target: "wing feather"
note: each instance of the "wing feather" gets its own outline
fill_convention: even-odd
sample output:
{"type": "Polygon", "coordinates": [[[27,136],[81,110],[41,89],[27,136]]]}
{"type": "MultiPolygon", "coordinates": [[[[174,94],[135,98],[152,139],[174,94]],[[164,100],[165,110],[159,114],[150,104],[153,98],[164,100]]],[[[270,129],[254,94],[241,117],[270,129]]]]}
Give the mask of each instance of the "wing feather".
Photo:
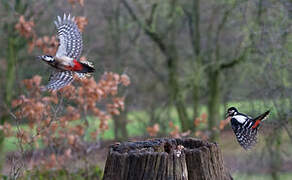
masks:
{"type": "Polygon", "coordinates": [[[261,121],[265,120],[268,116],[270,112],[270,110],[269,110],[264,113],[253,119],[253,121],[257,121],[257,120],[261,121]]]}
{"type": "Polygon", "coordinates": [[[73,72],[69,71],[56,71],[52,73],[49,79],[49,82],[47,86],[46,85],[46,90],[58,90],[68,85],[74,80],[73,76],[73,72]]]}
{"type": "Polygon", "coordinates": [[[65,13],[62,20],[60,16],[57,17],[57,21],[54,21],[55,24],[57,28],[59,41],[60,41],[60,44],[56,54],[57,58],[58,57],[66,56],[74,59],[78,59],[80,56],[82,51],[83,45],[81,33],[78,28],[73,16],[71,19],[71,15],[66,16],[66,14],[65,13]]]}
{"type": "Polygon", "coordinates": [[[247,127],[251,126],[249,125],[254,123],[251,121],[248,122],[245,127],[240,124],[237,122],[233,121],[231,124],[235,135],[238,142],[243,148],[247,150],[247,149],[251,149],[257,142],[257,135],[258,129],[248,128],[247,127]]]}

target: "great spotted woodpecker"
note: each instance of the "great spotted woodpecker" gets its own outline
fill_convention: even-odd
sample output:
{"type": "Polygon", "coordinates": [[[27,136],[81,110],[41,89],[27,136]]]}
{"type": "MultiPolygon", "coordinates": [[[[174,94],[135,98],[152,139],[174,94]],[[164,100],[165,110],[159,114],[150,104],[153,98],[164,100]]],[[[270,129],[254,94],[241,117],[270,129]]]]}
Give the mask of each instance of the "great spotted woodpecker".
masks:
{"type": "Polygon", "coordinates": [[[48,85],[46,86],[45,90],[58,90],[66,86],[71,83],[74,79],[74,74],[81,78],[85,77],[86,74],[94,72],[95,70],[91,62],[83,61],[76,60],[80,57],[83,46],[81,33],[78,28],[74,20],[74,17],[70,18],[70,13],[67,17],[65,13],[63,19],[58,16],[57,18],[58,20],[54,22],[57,28],[58,33],[59,45],[57,52],[55,56],[46,55],[38,56],[38,58],[42,60],[51,66],[55,69],[50,76],[48,85]]]}
{"type": "Polygon", "coordinates": [[[264,113],[255,118],[252,118],[242,113],[238,112],[238,110],[234,107],[230,107],[227,111],[227,118],[231,118],[231,125],[233,130],[240,145],[245,149],[249,149],[253,147],[253,145],[255,145],[257,141],[257,134],[261,121],[265,120],[268,116],[270,112],[271,111],[267,111],[264,113]]]}

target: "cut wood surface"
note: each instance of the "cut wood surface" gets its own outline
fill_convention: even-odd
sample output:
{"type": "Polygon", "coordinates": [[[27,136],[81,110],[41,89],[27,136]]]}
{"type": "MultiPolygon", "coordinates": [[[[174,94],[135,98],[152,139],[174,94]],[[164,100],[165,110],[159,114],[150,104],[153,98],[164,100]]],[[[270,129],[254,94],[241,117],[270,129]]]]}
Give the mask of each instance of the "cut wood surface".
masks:
{"type": "Polygon", "coordinates": [[[227,170],[224,166],[222,156],[218,146],[216,144],[192,138],[182,139],[173,139],[164,138],[160,139],[155,139],[146,141],[132,142],[127,142],[113,145],[110,147],[105,167],[103,180],[180,180],[230,180],[232,178],[227,170]]]}

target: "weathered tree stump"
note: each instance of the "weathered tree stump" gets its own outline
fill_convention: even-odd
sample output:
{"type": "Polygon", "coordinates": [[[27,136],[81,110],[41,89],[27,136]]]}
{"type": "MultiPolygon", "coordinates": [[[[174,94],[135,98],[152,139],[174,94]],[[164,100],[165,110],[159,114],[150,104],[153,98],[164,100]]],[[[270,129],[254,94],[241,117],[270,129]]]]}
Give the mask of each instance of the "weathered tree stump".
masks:
{"type": "Polygon", "coordinates": [[[192,138],[184,139],[156,139],[147,141],[135,142],[127,142],[110,146],[105,168],[103,180],[169,180],[173,179],[178,180],[230,180],[232,178],[224,166],[221,152],[216,144],[192,138]]]}

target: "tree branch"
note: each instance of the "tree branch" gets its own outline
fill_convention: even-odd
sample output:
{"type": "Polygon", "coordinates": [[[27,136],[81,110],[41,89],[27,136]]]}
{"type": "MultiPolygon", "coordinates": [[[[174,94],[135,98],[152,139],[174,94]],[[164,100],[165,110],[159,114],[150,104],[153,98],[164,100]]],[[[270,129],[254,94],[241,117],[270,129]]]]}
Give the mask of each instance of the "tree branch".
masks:
{"type": "Polygon", "coordinates": [[[152,5],[151,12],[151,13],[148,19],[146,19],[146,22],[148,26],[151,26],[153,22],[154,15],[156,11],[157,7],[157,3],[155,3],[152,5]]]}
{"type": "Polygon", "coordinates": [[[199,4],[199,0],[193,0],[192,10],[191,12],[189,11],[185,8],[183,8],[183,10],[187,18],[188,26],[191,39],[191,43],[193,47],[194,53],[197,57],[200,53],[200,30],[199,26],[200,20],[200,11],[199,13],[200,8],[199,4]]]}
{"type": "Polygon", "coordinates": [[[166,85],[166,81],[167,82],[164,77],[163,74],[156,70],[156,69],[150,61],[149,62],[147,56],[146,58],[147,54],[146,55],[145,51],[139,49],[139,51],[141,54],[142,55],[145,57],[141,58],[142,60],[145,64],[152,72],[152,73],[156,75],[159,81],[165,85],[166,85]]]}
{"type": "Polygon", "coordinates": [[[142,22],[134,12],[134,11],[131,7],[127,1],[128,0],[123,0],[121,1],[125,7],[128,11],[133,20],[137,22],[138,24],[143,30],[158,46],[165,56],[169,56],[168,55],[166,51],[166,46],[163,42],[160,36],[155,32],[150,29],[151,24],[146,25],[146,24],[142,22]]]}
{"type": "Polygon", "coordinates": [[[234,66],[243,61],[246,59],[246,54],[248,53],[249,49],[249,47],[246,47],[244,50],[244,51],[239,57],[234,59],[231,61],[226,63],[222,63],[219,68],[220,69],[225,69],[234,67],[234,66]]]}
{"type": "Polygon", "coordinates": [[[220,51],[219,38],[224,27],[230,14],[235,7],[237,3],[234,3],[232,7],[231,8],[226,10],[224,13],[223,17],[219,25],[218,26],[216,33],[215,40],[215,59],[218,60],[219,60],[220,56],[220,51]]]}

